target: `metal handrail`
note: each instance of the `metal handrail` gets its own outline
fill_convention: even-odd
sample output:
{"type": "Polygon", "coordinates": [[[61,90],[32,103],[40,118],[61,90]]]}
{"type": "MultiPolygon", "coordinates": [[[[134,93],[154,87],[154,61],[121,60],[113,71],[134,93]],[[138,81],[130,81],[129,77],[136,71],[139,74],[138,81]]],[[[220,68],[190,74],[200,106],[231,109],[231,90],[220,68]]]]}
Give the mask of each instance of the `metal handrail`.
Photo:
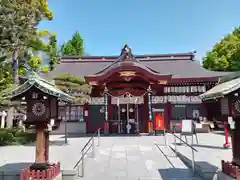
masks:
{"type": "MultiPolygon", "coordinates": [[[[198,150],[193,147],[191,147],[193,146],[184,141],[176,135],[175,134],[174,135],[175,129],[173,133],[171,133],[174,137],[174,142],[176,157],[177,155],[176,141],[176,137],[177,138],[186,145],[191,148],[192,152],[192,170],[194,174],[195,172],[195,159],[194,152],[198,152],[198,150]]],[[[192,143],[193,145],[193,141],[194,137],[193,139],[193,133],[192,136],[192,143]]]]}
{"type": "Polygon", "coordinates": [[[96,134],[100,129],[100,127],[97,131],[96,130],[92,136],[85,145],[82,149],[81,152],[84,151],[84,150],[94,137],[96,134]]]}
{"type": "Polygon", "coordinates": [[[196,152],[197,152],[199,151],[186,142],[173,133],[170,133],[177,138],[186,145],[196,152]]]}
{"type": "MultiPolygon", "coordinates": [[[[98,128],[97,131],[95,131],[91,138],[88,141],[81,150],[80,153],[81,151],[81,157],[77,163],[75,165],[73,169],[78,168],[76,167],[80,168],[79,167],[80,162],[82,162],[82,173],[81,177],[84,177],[84,157],[88,152],[90,149],[91,147],[92,149],[92,158],[96,157],[95,156],[95,145],[94,138],[97,133],[98,140],[98,144],[97,145],[99,148],[100,144],[100,132],[101,128],[98,128]],[[88,147],[88,145],[91,143],[92,144],[88,147]],[[89,148],[85,151],[85,150],[87,147],[89,148]]],[[[79,174],[79,169],[78,170],[78,176],[79,174]]]]}

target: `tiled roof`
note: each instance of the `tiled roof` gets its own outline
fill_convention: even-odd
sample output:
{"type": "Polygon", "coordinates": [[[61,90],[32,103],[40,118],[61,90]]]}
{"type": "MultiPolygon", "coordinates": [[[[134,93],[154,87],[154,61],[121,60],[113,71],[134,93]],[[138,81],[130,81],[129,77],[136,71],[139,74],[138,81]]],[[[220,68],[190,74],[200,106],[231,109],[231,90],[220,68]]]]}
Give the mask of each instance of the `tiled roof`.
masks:
{"type": "Polygon", "coordinates": [[[27,81],[26,81],[15,89],[13,91],[9,92],[5,95],[6,97],[11,99],[16,97],[22,94],[30,89],[30,88],[35,87],[41,91],[45,93],[60,99],[66,102],[72,102],[76,99],[60,90],[52,83],[44,79],[35,73],[33,72],[28,76],[27,81]]]}
{"type": "Polygon", "coordinates": [[[216,98],[224,97],[224,96],[229,94],[230,93],[235,91],[240,88],[240,77],[238,77],[238,78],[227,81],[217,85],[211,89],[204,93],[199,96],[200,98],[204,100],[208,100],[216,98]]]}
{"type": "MultiPolygon", "coordinates": [[[[173,74],[172,78],[191,78],[212,77],[216,77],[223,76],[229,74],[229,72],[217,72],[204,69],[199,63],[194,60],[194,53],[183,53],[181,54],[177,54],[155,55],[150,55],[134,56],[142,65],[155,71],[161,74],[173,74]]],[[[89,56],[85,57],[62,57],[60,62],[57,66],[54,71],[49,74],[51,78],[52,77],[58,74],[65,73],[71,73],[78,76],[84,76],[93,75],[101,71],[109,66],[117,60],[119,56],[89,56]]]]}

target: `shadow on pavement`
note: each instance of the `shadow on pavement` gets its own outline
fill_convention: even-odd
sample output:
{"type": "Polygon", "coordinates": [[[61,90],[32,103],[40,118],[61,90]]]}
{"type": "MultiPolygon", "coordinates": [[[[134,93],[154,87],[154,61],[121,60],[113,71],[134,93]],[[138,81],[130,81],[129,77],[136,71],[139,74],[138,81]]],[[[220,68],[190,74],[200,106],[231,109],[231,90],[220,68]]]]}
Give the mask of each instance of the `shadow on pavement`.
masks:
{"type": "MultiPolygon", "coordinates": [[[[52,146],[66,146],[69,144],[65,143],[65,140],[51,140],[53,141],[49,141],[49,145],[52,146]]],[[[35,146],[36,145],[34,141],[33,143],[23,145],[26,146],[35,146]]]]}
{"type": "Polygon", "coordinates": [[[215,146],[209,145],[195,144],[192,146],[199,147],[213,149],[217,149],[219,150],[226,149],[226,150],[229,149],[231,148],[227,148],[227,149],[223,147],[215,146]]]}
{"type": "Polygon", "coordinates": [[[224,132],[225,131],[214,131],[211,133],[221,135],[225,135],[224,132]]]}
{"type": "MultiPolygon", "coordinates": [[[[216,174],[219,169],[218,167],[205,161],[195,161],[195,171],[197,174],[205,179],[212,179],[214,178],[216,174]]],[[[179,152],[177,152],[178,157],[189,167],[187,168],[192,168],[192,160],[191,160],[186,156],[183,154],[179,152]]]]}
{"type": "Polygon", "coordinates": [[[197,161],[195,162],[196,164],[196,171],[199,175],[205,179],[214,179],[214,178],[216,174],[219,169],[218,167],[205,161],[197,161]]]}
{"type": "MultiPolygon", "coordinates": [[[[99,135],[102,137],[137,137],[142,135],[139,134],[110,134],[106,135],[104,134],[99,135]]],[[[91,137],[95,134],[91,133],[88,133],[90,134],[69,134],[68,133],[67,138],[72,138],[87,137],[91,137]]],[[[60,138],[65,138],[65,135],[64,135],[60,138]]],[[[94,135],[97,136],[97,134],[94,135]]]]}
{"type": "MultiPolygon", "coordinates": [[[[205,145],[201,144],[193,144],[193,147],[207,148],[212,149],[225,150],[226,149],[226,150],[229,149],[230,149],[232,148],[227,148],[227,149],[225,148],[220,146],[205,145]]],[[[182,143],[176,143],[176,145],[180,146],[184,146],[184,144],[182,143]]]]}
{"type": "Polygon", "coordinates": [[[206,173],[210,173],[215,172],[218,170],[218,166],[217,168],[216,166],[205,161],[196,161],[197,166],[200,167],[201,167],[202,171],[202,172],[206,173]]]}
{"type": "Polygon", "coordinates": [[[161,176],[163,180],[178,179],[184,178],[185,180],[185,178],[188,179],[186,178],[192,179],[194,178],[193,175],[189,169],[172,168],[171,168],[167,169],[158,169],[159,173],[161,176]]]}
{"type": "Polygon", "coordinates": [[[5,172],[3,173],[9,172],[13,172],[17,174],[18,173],[22,170],[26,168],[27,168],[33,164],[33,162],[25,162],[23,163],[8,163],[0,167],[0,172],[5,172]]]}

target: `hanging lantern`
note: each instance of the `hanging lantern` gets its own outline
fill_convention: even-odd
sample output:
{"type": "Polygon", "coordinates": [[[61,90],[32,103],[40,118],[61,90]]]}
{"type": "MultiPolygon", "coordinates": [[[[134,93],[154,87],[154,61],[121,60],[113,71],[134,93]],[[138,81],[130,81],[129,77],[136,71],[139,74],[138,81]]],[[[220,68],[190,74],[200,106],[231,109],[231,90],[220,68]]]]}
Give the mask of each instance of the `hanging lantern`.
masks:
{"type": "Polygon", "coordinates": [[[100,109],[100,113],[104,113],[104,107],[101,107],[100,109]]]}

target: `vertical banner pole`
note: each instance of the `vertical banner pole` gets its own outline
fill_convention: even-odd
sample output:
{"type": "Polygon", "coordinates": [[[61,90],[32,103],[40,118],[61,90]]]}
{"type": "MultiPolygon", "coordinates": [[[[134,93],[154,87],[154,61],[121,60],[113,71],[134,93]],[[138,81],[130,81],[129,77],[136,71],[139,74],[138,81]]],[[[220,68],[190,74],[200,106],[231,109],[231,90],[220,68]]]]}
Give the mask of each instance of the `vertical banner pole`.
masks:
{"type": "Polygon", "coordinates": [[[152,133],[154,132],[154,126],[152,114],[152,93],[151,86],[149,86],[147,90],[148,92],[148,102],[149,116],[149,132],[152,133]]]}
{"type": "Polygon", "coordinates": [[[127,102],[127,111],[126,109],[127,115],[127,133],[130,134],[130,130],[129,117],[129,104],[127,102]]]}
{"type": "Polygon", "coordinates": [[[137,131],[138,135],[140,131],[139,128],[139,114],[138,109],[139,111],[137,101],[136,103],[136,114],[137,118],[136,116],[137,120],[137,131]]]}
{"type": "Polygon", "coordinates": [[[122,129],[121,127],[121,123],[120,112],[120,102],[119,97],[117,101],[118,111],[118,133],[120,133],[122,129]]]}
{"type": "Polygon", "coordinates": [[[106,134],[108,134],[108,90],[106,86],[105,85],[104,92],[104,97],[105,111],[105,117],[104,132],[106,134]]]}

